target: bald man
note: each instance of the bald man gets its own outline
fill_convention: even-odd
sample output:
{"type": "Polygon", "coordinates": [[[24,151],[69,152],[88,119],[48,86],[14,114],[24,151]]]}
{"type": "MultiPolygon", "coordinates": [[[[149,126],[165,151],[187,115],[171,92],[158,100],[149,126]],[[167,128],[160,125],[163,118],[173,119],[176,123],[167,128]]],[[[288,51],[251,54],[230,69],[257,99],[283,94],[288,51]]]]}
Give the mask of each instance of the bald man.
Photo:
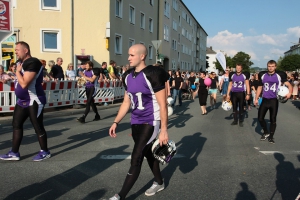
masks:
{"type": "Polygon", "coordinates": [[[110,200],[115,200],[124,199],[136,181],[140,173],[143,160],[146,156],[150,168],[154,176],[154,183],[144,194],[148,196],[151,196],[164,189],[164,185],[158,162],[154,157],[152,153],[152,148],[153,142],[156,138],[159,132],[159,128],[161,125],[161,130],[159,136],[159,140],[160,144],[167,144],[168,140],[167,125],[167,117],[166,94],[165,83],[168,79],[167,74],[162,68],[153,66],[146,66],[147,48],[141,44],[137,44],[130,47],[128,52],[129,56],[128,59],[129,63],[132,68],[128,70],[123,74],[122,79],[125,89],[124,100],[114,121],[109,131],[109,135],[114,138],[116,137],[116,128],[131,107],[131,121],[132,137],[134,141],[134,147],[131,156],[131,165],[121,190],[118,194],[110,198],[110,200]]]}

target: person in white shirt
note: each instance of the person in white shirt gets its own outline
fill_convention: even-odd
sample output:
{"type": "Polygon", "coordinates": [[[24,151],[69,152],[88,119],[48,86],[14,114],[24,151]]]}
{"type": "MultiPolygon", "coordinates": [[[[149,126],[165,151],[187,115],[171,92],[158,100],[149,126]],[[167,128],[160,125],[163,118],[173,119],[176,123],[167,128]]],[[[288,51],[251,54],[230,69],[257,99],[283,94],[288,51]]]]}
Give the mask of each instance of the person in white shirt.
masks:
{"type": "Polygon", "coordinates": [[[76,73],[74,69],[74,67],[72,63],[69,63],[66,71],[65,74],[67,80],[75,80],[76,78],[76,73]]]}

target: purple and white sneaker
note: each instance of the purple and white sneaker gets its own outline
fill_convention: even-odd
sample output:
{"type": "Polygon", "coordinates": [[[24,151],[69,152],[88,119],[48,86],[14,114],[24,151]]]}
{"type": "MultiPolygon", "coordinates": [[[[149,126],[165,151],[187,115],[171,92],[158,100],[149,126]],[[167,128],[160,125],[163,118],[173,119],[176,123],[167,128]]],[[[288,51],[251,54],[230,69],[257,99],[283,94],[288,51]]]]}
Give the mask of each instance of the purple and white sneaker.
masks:
{"type": "Polygon", "coordinates": [[[16,161],[20,160],[20,154],[19,152],[15,153],[10,150],[7,154],[3,155],[0,155],[0,159],[3,160],[16,161]]]}
{"type": "Polygon", "coordinates": [[[50,151],[48,151],[40,150],[40,151],[33,159],[33,161],[41,161],[51,157],[50,151]]]}

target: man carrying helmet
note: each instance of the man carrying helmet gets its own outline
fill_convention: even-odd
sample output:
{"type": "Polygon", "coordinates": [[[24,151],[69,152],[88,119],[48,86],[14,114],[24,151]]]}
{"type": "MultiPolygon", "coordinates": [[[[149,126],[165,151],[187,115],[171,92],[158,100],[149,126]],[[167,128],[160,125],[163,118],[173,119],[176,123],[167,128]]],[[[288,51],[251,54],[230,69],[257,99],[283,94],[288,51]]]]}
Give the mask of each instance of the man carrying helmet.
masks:
{"type": "Polygon", "coordinates": [[[277,88],[282,84],[286,85],[289,89],[289,93],[285,96],[288,100],[291,96],[292,92],[292,88],[291,84],[287,80],[287,74],[281,71],[276,71],[277,64],[275,60],[270,60],[267,64],[267,71],[263,71],[258,74],[259,85],[257,89],[255,98],[255,102],[254,102],[257,107],[258,103],[258,98],[263,90],[262,97],[262,102],[259,108],[258,113],[258,120],[264,132],[260,140],[265,141],[268,137],[268,141],[273,144],[275,143],[273,136],[275,132],[276,126],[276,120],[278,109],[277,88]],[[264,119],[266,114],[269,109],[270,115],[270,131],[268,131],[267,125],[264,119]]]}

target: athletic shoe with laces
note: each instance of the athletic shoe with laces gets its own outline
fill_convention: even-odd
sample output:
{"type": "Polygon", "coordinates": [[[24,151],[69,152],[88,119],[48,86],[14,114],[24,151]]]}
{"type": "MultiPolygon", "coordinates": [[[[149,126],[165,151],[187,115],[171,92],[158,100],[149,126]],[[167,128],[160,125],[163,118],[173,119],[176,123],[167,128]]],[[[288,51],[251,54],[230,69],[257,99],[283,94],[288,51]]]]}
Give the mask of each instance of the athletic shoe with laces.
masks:
{"type": "Polygon", "coordinates": [[[269,136],[271,134],[267,133],[265,133],[261,136],[260,140],[262,141],[266,140],[269,136]]]}
{"type": "Polygon", "coordinates": [[[230,124],[233,125],[237,125],[239,123],[236,121],[234,121],[230,124]]]}
{"type": "Polygon", "coordinates": [[[269,143],[274,144],[275,144],[274,138],[273,137],[269,137],[268,140],[269,143]]]}
{"type": "Polygon", "coordinates": [[[79,118],[77,118],[77,122],[78,121],[81,123],[85,123],[85,117],[83,116],[79,118]]]}
{"type": "Polygon", "coordinates": [[[108,199],[110,200],[120,200],[120,196],[117,194],[116,194],[112,197],[108,199]]]}
{"type": "Polygon", "coordinates": [[[40,150],[38,154],[37,155],[33,157],[33,161],[41,161],[51,157],[50,151],[48,151],[40,150]]]}
{"type": "Polygon", "coordinates": [[[0,155],[0,159],[3,160],[16,161],[20,160],[20,154],[19,152],[15,153],[10,150],[7,154],[3,155],[0,155]]]}
{"type": "Polygon", "coordinates": [[[154,193],[156,193],[163,190],[164,188],[164,183],[161,185],[160,185],[156,182],[154,181],[152,186],[147,190],[146,189],[145,195],[148,196],[152,196],[156,194],[154,193]]]}

